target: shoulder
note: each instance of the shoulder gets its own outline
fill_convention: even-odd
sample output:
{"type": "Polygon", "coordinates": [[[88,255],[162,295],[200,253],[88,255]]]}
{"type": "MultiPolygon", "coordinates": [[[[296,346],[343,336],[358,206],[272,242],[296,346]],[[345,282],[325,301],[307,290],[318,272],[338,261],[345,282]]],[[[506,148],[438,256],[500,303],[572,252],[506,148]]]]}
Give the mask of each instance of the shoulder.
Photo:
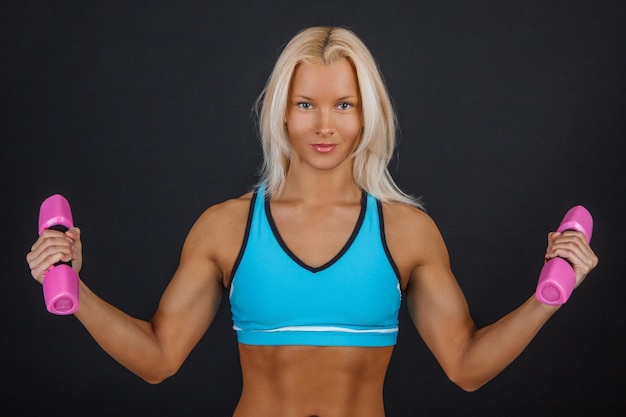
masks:
{"type": "Polygon", "coordinates": [[[237,255],[244,237],[250,205],[254,193],[250,192],[239,197],[222,202],[207,208],[198,218],[187,235],[183,249],[183,259],[192,258],[209,260],[217,263],[222,272],[227,272],[237,255]]]}
{"type": "Polygon", "coordinates": [[[246,221],[248,214],[253,192],[249,192],[237,198],[230,199],[207,208],[198,219],[193,227],[217,227],[241,222],[242,220],[246,221]]]}
{"type": "Polygon", "coordinates": [[[207,240],[207,238],[219,238],[219,240],[229,239],[233,233],[237,232],[246,226],[250,205],[253,193],[249,192],[237,198],[227,200],[209,207],[197,219],[189,233],[188,239],[199,238],[204,242],[210,242],[214,239],[207,240]]]}
{"type": "Polygon", "coordinates": [[[443,262],[447,263],[448,255],[446,247],[438,227],[433,219],[425,212],[416,207],[401,203],[383,203],[382,206],[386,241],[391,254],[400,271],[404,284],[408,283],[409,276],[419,267],[428,264],[443,262]]]}
{"type": "Polygon", "coordinates": [[[409,236],[438,233],[438,229],[432,218],[424,211],[408,204],[391,202],[392,203],[382,203],[382,208],[385,227],[386,231],[394,235],[409,236]]]}

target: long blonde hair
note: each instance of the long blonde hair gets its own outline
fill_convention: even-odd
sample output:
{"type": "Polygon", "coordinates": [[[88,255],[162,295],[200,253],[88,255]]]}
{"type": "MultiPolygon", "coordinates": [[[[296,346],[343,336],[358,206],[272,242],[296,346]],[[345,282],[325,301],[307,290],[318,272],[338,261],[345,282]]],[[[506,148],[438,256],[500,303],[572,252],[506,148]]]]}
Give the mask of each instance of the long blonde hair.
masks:
{"type": "Polygon", "coordinates": [[[401,202],[422,208],[419,201],[400,190],[389,173],[388,166],[396,146],[396,114],[377,64],[370,52],[361,40],[350,30],[338,27],[312,27],[299,32],[285,47],[278,59],[264,89],[255,103],[264,158],[261,170],[261,182],[266,183],[267,195],[274,195],[282,190],[289,164],[291,149],[285,123],[289,90],[296,66],[301,63],[321,64],[328,65],[345,58],[354,66],[357,76],[362,105],[364,127],[360,141],[353,155],[353,175],[357,186],[384,202],[391,201],[401,202]]]}

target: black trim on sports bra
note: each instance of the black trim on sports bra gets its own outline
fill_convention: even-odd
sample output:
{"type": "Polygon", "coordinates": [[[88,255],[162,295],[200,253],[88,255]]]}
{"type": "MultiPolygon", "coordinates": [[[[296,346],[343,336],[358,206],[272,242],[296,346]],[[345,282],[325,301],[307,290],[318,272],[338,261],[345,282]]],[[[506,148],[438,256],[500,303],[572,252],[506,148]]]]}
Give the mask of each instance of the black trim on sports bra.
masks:
{"type": "Polygon", "coordinates": [[[251,200],[250,205],[245,232],[241,247],[235,262],[232,270],[229,285],[229,289],[231,286],[237,270],[240,264],[247,245],[248,240],[252,222],[255,203],[258,193],[258,188],[253,193],[251,200]]]}
{"type": "Polygon", "coordinates": [[[314,267],[310,266],[297,257],[288,247],[282,238],[271,214],[270,202],[268,198],[265,199],[265,208],[266,216],[272,231],[277,241],[285,253],[301,267],[314,273],[319,272],[328,268],[338,261],[350,247],[357,236],[364,221],[367,203],[367,193],[363,191],[361,199],[361,208],[358,220],[348,240],[339,252],[339,253],[326,263],[318,267],[314,267]]]}
{"type": "Polygon", "coordinates": [[[382,204],[379,200],[375,200],[377,201],[377,207],[378,213],[381,238],[384,250],[385,253],[391,266],[394,271],[400,285],[402,285],[401,277],[400,273],[388,247],[385,233],[384,218],[383,213],[382,204]]]}

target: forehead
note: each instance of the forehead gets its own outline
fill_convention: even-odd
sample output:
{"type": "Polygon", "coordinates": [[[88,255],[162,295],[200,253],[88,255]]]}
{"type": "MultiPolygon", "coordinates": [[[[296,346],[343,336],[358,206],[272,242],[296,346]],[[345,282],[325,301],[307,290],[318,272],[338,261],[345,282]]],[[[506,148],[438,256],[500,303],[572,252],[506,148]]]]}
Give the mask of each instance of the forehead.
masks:
{"type": "Polygon", "coordinates": [[[333,94],[344,96],[358,95],[358,83],[355,69],[349,60],[344,58],[337,61],[331,64],[322,64],[300,63],[295,69],[292,81],[292,93],[295,95],[304,95],[310,97],[314,95],[327,94],[333,94]]]}

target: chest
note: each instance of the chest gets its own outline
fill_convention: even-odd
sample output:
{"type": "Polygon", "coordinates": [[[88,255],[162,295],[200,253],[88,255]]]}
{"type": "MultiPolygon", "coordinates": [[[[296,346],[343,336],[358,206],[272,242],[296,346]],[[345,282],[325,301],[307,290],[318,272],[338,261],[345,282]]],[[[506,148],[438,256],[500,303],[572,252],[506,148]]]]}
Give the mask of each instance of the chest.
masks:
{"type": "Polygon", "coordinates": [[[274,236],[284,249],[305,264],[312,267],[319,267],[327,263],[342,251],[356,232],[362,219],[361,206],[357,205],[312,208],[296,207],[285,205],[266,204],[266,216],[274,236]]]}
{"type": "MultiPolygon", "coordinates": [[[[377,206],[374,200],[367,211],[364,205],[355,224],[342,230],[348,237],[336,234],[339,247],[320,260],[321,265],[308,264],[288,246],[278,233],[272,220],[262,211],[254,214],[239,262],[235,268],[230,297],[233,318],[240,338],[252,334],[254,344],[265,344],[266,340],[258,341],[257,337],[269,338],[273,344],[280,338],[279,344],[300,342],[305,344],[320,343],[336,344],[391,343],[397,329],[397,316],[401,296],[397,273],[381,236],[377,206]],[[364,337],[376,339],[363,342],[364,337]]],[[[336,232],[322,225],[322,233],[309,226],[314,235],[329,236],[336,232]]],[[[308,250],[301,253],[312,253],[308,250]]]]}

